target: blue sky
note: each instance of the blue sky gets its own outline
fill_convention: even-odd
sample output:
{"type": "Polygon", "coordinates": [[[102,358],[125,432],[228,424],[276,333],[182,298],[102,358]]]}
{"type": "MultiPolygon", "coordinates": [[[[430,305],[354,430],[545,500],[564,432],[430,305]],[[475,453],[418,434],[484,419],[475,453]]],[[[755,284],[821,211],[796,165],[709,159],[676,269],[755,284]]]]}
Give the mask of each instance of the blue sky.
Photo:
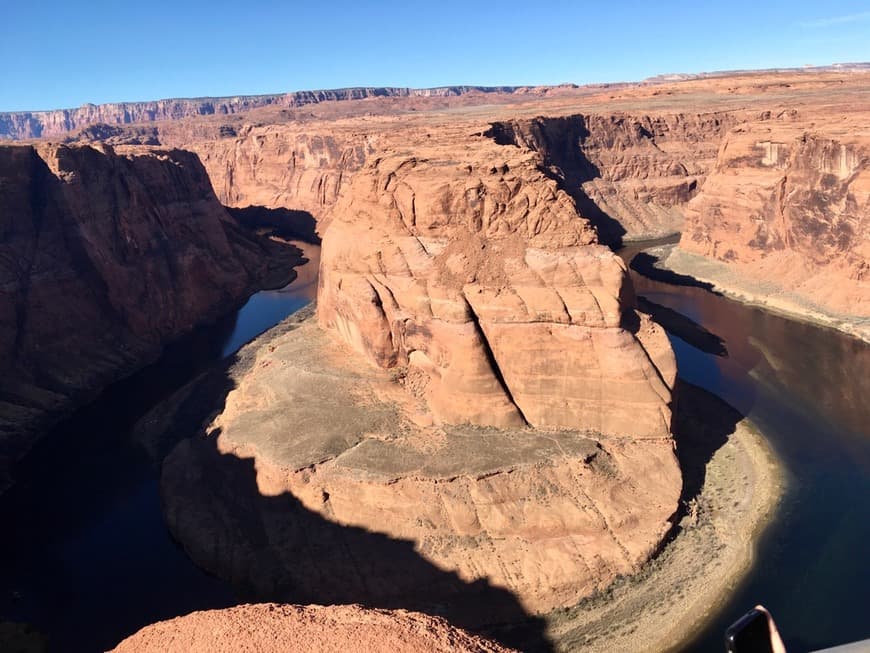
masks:
{"type": "Polygon", "coordinates": [[[147,2],[45,0],[41,2],[8,2],[0,14],[0,111],[74,107],[85,103],[281,92],[292,90],[374,85],[425,87],[452,84],[544,84],[635,80],[661,73],[870,61],[870,2],[734,0],[730,2],[563,2],[447,0],[427,2],[286,2],[203,0],[151,0],[147,2]]]}

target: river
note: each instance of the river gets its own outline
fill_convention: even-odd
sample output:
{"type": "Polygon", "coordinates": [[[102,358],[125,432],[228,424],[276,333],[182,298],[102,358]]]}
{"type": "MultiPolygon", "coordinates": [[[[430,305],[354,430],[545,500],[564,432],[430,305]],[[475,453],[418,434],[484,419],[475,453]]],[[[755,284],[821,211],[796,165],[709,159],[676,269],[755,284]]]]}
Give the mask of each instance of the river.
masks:
{"type": "Polygon", "coordinates": [[[743,583],[724,601],[723,610],[685,650],[692,651],[723,651],[723,630],[757,602],[771,609],[790,653],[812,650],[870,637],[870,376],[870,345],[828,328],[786,318],[718,296],[703,288],[658,282],[632,272],[636,294],[687,317],[720,339],[728,354],[707,353],[668,333],[676,354],[680,377],[721,397],[745,415],[759,429],[781,461],[785,472],[785,494],[757,545],[755,564],[743,583]]]}
{"type": "Polygon", "coordinates": [[[228,585],[200,571],[170,537],[163,521],[158,488],[159,470],[133,436],[133,426],[145,413],[207,368],[238,350],[242,345],[312,301],[316,293],[319,247],[294,242],[310,261],[297,269],[298,277],[284,289],[255,293],[241,309],[170,344],[156,362],[106,389],[101,396],[53,429],[16,469],[17,484],[0,497],[0,523],[4,524],[0,545],[0,619],[29,623],[48,636],[53,651],[105,651],[146,624],[196,610],[231,606],[238,602],[228,585]]]}
{"type": "MultiPolygon", "coordinates": [[[[132,437],[132,427],[142,415],[197,374],[313,299],[316,289],[317,249],[304,246],[312,262],[299,269],[299,278],[283,290],[257,293],[242,309],[168,347],[159,361],[112,387],[49,434],[18,470],[19,483],[0,498],[0,518],[5,527],[0,543],[0,618],[29,622],[50,636],[57,651],[102,651],[148,623],[200,609],[223,607],[237,602],[228,586],[198,570],[168,535],[161,515],[156,467],[132,437]]],[[[870,346],[834,331],[787,319],[728,300],[700,288],[657,282],[633,273],[638,295],[690,318],[718,338],[728,355],[708,354],[670,333],[681,377],[722,397],[757,424],[785,466],[785,498],[758,543],[757,562],[744,582],[724,602],[723,610],[686,650],[721,652],[723,628],[758,601],[771,608],[790,651],[805,651],[870,636],[870,566],[867,562],[870,516],[870,346]]]]}

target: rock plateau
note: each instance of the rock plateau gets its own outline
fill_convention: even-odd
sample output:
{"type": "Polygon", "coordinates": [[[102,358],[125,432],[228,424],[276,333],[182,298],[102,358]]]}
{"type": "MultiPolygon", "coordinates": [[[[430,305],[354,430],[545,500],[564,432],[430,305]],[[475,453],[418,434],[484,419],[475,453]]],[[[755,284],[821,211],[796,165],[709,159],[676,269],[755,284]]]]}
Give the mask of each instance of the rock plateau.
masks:
{"type": "Polygon", "coordinates": [[[254,343],[246,364],[229,371],[233,386],[204,436],[180,443],[165,461],[161,484],[168,525],[193,559],[212,572],[270,600],[400,606],[447,615],[453,623],[472,628],[515,621],[570,605],[640,567],[658,549],[676,511],[681,481],[670,430],[674,358],[663,330],[635,312],[632,286],[621,260],[598,242],[595,228],[578,214],[575,202],[542,167],[540,152],[501,144],[472,125],[443,126],[431,141],[413,131],[380,137],[377,155],[370,155],[320,216],[323,236],[316,325],[310,319],[254,343]]]}
{"type": "MultiPolygon", "coordinates": [[[[198,564],[258,599],[416,609],[474,630],[514,624],[572,605],[638,569],[660,549],[677,512],[682,480],[670,432],[676,368],[664,331],[638,312],[627,269],[606,245],[682,232],[681,244],[666,262],[752,280],[760,296],[790,294],[819,311],[864,321],[868,316],[868,73],[858,69],[748,73],[614,86],[403,92],[364,91],[84,108],[82,115],[2,116],[3,133],[17,138],[64,133],[75,145],[0,148],[1,200],[9,204],[5,243],[16,243],[3,286],[8,308],[0,350],[28,352],[23,370],[47,369],[7,393],[18,407],[49,404],[58,386],[60,353],[29,342],[69,343],[99,316],[129,342],[154,342],[243,293],[263,272],[263,255],[219,205],[256,219],[264,210],[277,221],[309,220],[323,239],[317,307],[291,319],[242,350],[234,363],[181,392],[146,422],[153,431],[189,423],[191,439],[179,443],[164,461],[161,488],[168,527],[198,564]],[[66,318],[31,327],[29,304],[63,307],[66,318]],[[62,302],[73,293],[87,298],[76,311],[62,302]],[[145,216],[128,224],[125,210],[145,216]],[[137,148],[118,155],[106,146],[137,148]]],[[[87,354],[90,366],[110,355],[101,349],[87,354]]]]}

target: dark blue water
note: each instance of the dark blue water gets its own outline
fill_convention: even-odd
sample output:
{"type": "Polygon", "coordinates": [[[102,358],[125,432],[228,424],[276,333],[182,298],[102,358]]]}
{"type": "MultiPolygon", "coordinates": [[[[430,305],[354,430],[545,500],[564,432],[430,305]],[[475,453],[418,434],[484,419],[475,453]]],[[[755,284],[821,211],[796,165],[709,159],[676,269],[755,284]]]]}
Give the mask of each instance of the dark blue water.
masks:
{"type": "Polygon", "coordinates": [[[790,653],[812,650],[870,637],[870,346],[838,332],[787,319],[713,295],[703,289],[662,284],[634,275],[638,294],[687,316],[724,340],[727,358],[705,353],[672,335],[680,377],[721,397],[751,419],[771,445],[786,470],[786,491],[775,517],[758,542],[757,562],[744,583],[729,597],[720,616],[685,650],[722,652],[724,629],[757,602],[771,609],[790,653]]]}
{"type": "Polygon", "coordinates": [[[297,270],[299,277],[285,289],[257,293],[239,310],[167,347],[160,360],[106,390],[100,397],[54,429],[20,467],[16,475],[20,482],[0,498],[0,522],[4,525],[0,539],[0,619],[27,622],[49,636],[53,651],[103,651],[148,623],[197,610],[234,605],[237,601],[227,585],[196,568],[170,537],[164,525],[158,491],[159,470],[132,436],[132,427],[150,409],[214,363],[236,351],[243,344],[310,302],[315,294],[319,249],[299,244],[311,261],[297,270]]]}

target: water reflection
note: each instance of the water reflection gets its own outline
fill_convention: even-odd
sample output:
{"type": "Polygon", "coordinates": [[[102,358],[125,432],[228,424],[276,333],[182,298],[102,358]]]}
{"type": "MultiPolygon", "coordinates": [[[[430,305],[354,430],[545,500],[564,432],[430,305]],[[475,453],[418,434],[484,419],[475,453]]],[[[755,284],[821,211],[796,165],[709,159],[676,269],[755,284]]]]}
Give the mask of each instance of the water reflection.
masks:
{"type": "Polygon", "coordinates": [[[78,411],[54,429],[16,470],[17,484],[0,497],[0,522],[6,526],[0,539],[0,620],[28,621],[50,636],[53,651],[103,651],[148,623],[198,610],[233,605],[237,600],[225,584],[199,570],[170,538],[163,521],[158,488],[158,470],[130,434],[135,423],[154,406],[210,366],[280,320],[309,303],[316,292],[319,247],[297,243],[311,262],[297,269],[298,279],[284,289],[255,294],[241,309],[167,347],[159,361],[107,389],[96,401],[78,411]]]}
{"type": "Polygon", "coordinates": [[[773,611],[790,651],[804,651],[869,637],[870,571],[866,555],[870,532],[870,377],[870,345],[828,329],[788,319],[720,297],[700,288],[666,284],[632,273],[637,295],[684,315],[721,339],[729,355],[720,356],[702,351],[670,333],[681,377],[718,395],[750,418],[762,431],[783,462],[787,473],[787,493],[774,520],[759,542],[757,564],[739,590],[730,599],[721,616],[690,645],[687,650],[721,651],[724,628],[751,606],[761,601],[773,611]]]}

